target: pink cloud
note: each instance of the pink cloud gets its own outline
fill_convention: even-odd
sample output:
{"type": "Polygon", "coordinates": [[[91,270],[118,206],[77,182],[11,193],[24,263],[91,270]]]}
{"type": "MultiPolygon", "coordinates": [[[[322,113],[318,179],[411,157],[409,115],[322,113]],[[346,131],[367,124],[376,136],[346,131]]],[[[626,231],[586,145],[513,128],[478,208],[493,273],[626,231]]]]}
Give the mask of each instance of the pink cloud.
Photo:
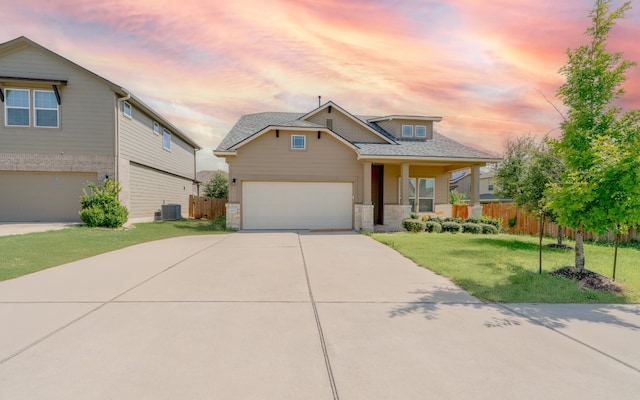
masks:
{"type": "MultiPolygon", "coordinates": [[[[95,72],[130,89],[182,127],[206,148],[213,148],[242,114],[263,111],[308,111],[317,105],[317,96],[333,100],[357,114],[383,114],[414,113],[443,116],[442,131],[463,142],[476,143],[480,137],[484,147],[500,153],[504,138],[512,135],[558,133],[559,116],[544,97],[559,105],[554,93],[563,80],[557,71],[566,61],[565,50],[584,43],[590,5],[580,0],[558,2],[553,0],[523,1],[436,0],[399,2],[358,0],[352,1],[323,0],[203,2],[199,0],[145,0],[63,1],[26,0],[2,6],[12,18],[5,19],[0,41],[8,40],[23,34],[95,72]]],[[[633,10],[616,26],[610,40],[611,49],[625,51],[625,57],[640,61],[640,49],[635,43],[640,23],[640,9],[633,10]]],[[[629,71],[625,97],[621,104],[627,108],[640,105],[640,67],[629,71]]]]}

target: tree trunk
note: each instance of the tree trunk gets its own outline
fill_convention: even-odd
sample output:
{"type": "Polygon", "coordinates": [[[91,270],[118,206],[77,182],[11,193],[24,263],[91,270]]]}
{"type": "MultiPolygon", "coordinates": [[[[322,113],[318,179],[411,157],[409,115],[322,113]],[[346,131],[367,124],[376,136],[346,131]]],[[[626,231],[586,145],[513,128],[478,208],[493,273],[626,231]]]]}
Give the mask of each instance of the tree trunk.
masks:
{"type": "Polygon", "coordinates": [[[614,259],[613,268],[613,273],[612,278],[615,282],[616,274],[616,270],[617,260],[619,241],[620,236],[617,232],[616,234],[615,241],[614,259]]]}
{"type": "Polygon", "coordinates": [[[545,214],[541,212],[540,216],[540,220],[539,239],[539,274],[542,274],[542,247],[544,228],[545,214]]]}
{"type": "Polygon", "coordinates": [[[563,241],[564,236],[563,235],[563,227],[559,225],[558,224],[557,239],[557,244],[561,246],[563,241]]]}
{"type": "Polygon", "coordinates": [[[583,229],[582,224],[579,224],[575,231],[575,267],[581,270],[585,269],[585,262],[583,242],[583,229]]]}

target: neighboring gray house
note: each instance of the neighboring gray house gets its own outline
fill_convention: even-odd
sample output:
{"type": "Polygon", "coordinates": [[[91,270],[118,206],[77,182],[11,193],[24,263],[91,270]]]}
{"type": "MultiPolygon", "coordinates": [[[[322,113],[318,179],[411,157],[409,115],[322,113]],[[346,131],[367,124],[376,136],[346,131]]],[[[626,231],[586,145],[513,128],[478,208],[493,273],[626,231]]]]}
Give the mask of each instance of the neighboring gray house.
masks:
{"type": "Polygon", "coordinates": [[[0,118],[0,222],[15,221],[79,221],[79,200],[86,182],[102,183],[107,178],[121,182],[121,201],[129,209],[130,221],[153,220],[164,203],[181,204],[182,214],[186,216],[195,173],[195,152],[201,149],[191,138],[126,90],[24,37],[0,44],[0,99],[3,109],[0,118]]]}
{"type": "MultiPolygon", "coordinates": [[[[483,167],[480,169],[479,190],[479,197],[482,202],[508,202],[512,199],[500,197],[495,194],[496,191],[494,173],[492,169],[488,167],[483,167]]],[[[460,193],[464,194],[466,200],[469,200],[471,196],[471,170],[467,169],[461,171],[457,171],[452,174],[449,182],[451,191],[455,190],[460,193]]]]}
{"type": "MultiPolygon", "coordinates": [[[[230,191],[227,206],[227,226],[242,229],[354,229],[358,230],[401,229],[401,220],[413,212],[445,215],[449,212],[449,178],[452,171],[471,168],[473,182],[479,186],[479,167],[500,160],[495,156],[459,143],[438,133],[433,127],[442,117],[395,115],[377,117],[353,115],[332,101],[306,113],[267,112],[242,116],[213,153],[224,158],[229,166],[230,191]]],[[[480,212],[478,190],[474,190],[473,212],[480,212]]]]}

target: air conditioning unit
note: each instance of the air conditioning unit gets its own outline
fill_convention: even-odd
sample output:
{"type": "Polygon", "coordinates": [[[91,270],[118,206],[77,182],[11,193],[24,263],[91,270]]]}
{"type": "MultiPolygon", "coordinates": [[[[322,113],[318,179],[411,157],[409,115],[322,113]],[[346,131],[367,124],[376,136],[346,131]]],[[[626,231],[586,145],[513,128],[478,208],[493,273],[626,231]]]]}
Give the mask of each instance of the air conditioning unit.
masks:
{"type": "Polygon", "coordinates": [[[177,220],[181,219],[181,204],[166,204],[161,207],[162,220],[165,221],[173,220],[177,220]]]}

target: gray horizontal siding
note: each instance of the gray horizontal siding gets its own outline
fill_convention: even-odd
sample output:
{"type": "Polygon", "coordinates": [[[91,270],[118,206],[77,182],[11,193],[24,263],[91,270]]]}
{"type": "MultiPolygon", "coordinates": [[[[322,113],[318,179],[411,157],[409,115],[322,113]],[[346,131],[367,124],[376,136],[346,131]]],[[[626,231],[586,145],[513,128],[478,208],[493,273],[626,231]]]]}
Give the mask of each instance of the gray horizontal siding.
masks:
{"type": "Polygon", "coordinates": [[[134,164],[130,165],[130,183],[129,218],[139,219],[144,218],[149,219],[153,218],[155,213],[160,211],[163,204],[180,204],[182,208],[181,212],[184,217],[188,216],[189,198],[192,183],[191,180],[185,179],[170,175],[134,164]]]}
{"type": "MultiPolygon", "coordinates": [[[[76,154],[115,155],[114,120],[115,95],[105,83],[77,67],[39,49],[27,47],[0,57],[0,75],[35,78],[67,80],[69,85],[59,87],[62,104],[59,107],[59,128],[37,128],[5,127],[4,113],[4,102],[0,116],[0,148],[3,152],[22,153],[55,153],[76,154]]],[[[51,90],[51,86],[18,84],[3,84],[3,87],[51,90]]]]}
{"type": "Polygon", "coordinates": [[[195,173],[194,166],[194,149],[172,132],[171,150],[167,151],[163,147],[162,123],[160,126],[160,134],[154,134],[153,129],[153,119],[139,109],[132,105],[132,118],[125,117],[121,110],[118,111],[120,128],[120,156],[137,163],[185,177],[194,178],[195,173]]]}

